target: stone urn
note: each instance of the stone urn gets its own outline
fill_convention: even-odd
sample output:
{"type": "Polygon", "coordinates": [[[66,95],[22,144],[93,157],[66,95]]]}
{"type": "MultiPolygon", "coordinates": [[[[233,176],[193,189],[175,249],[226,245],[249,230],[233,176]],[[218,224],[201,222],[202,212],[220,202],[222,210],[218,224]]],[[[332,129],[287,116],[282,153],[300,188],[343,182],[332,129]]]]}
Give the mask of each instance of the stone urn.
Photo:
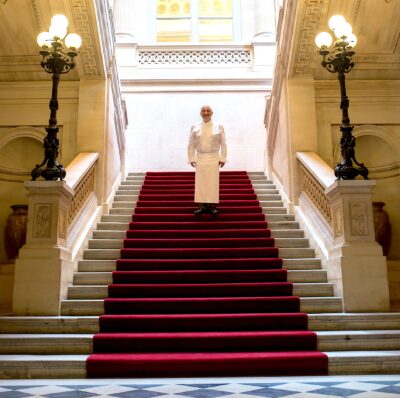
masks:
{"type": "Polygon", "coordinates": [[[19,249],[25,244],[26,240],[27,227],[28,215],[28,205],[13,205],[9,207],[14,211],[8,217],[6,223],[4,234],[5,248],[7,257],[9,262],[11,263],[15,262],[15,259],[18,255],[19,249]]]}
{"type": "Polygon", "coordinates": [[[373,211],[375,234],[375,238],[378,243],[382,246],[384,256],[387,256],[390,250],[391,244],[391,226],[388,214],[383,208],[386,204],[383,202],[373,202],[373,211]]]}

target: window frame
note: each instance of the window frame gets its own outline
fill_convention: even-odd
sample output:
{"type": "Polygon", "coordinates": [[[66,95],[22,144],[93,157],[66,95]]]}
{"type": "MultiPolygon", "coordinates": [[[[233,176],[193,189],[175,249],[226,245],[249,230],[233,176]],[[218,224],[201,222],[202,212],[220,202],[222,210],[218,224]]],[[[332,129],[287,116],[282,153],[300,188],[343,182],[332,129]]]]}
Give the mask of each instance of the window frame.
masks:
{"type": "MultiPolygon", "coordinates": [[[[211,41],[199,41],[199,20],[208,20],[229,19],[225,17],[199,17],[198,6],[198,0],[190,0],[191,11],[190,16],[190,24],[191,40],[188,42],[157,42],[157,0],[150,0],[149,5],[150,9],[148,14],[149,16],[148,24],[149,28],[149,41],[154,43],[165,44],[197,44],[195,45],[203,44],[205,45],[215,43],[211,41]]],[[[222,43],[229,43],[236,42],[241,40],[241,17],[240,13],[241,9],[241,0],[232,0],[232,41],[225,41],[222,43]]]]}

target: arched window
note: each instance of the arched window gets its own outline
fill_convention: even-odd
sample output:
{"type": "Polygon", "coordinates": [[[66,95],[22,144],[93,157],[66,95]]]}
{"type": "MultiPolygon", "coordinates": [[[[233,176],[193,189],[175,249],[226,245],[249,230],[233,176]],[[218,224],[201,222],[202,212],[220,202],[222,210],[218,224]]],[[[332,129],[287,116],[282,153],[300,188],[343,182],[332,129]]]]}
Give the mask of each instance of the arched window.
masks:
{"type": "Polygon", "coordinates": [[[235,26],[235,12],[238,8],[237,4],[239,0],[157,0],[156,21],[156,38],[157,42],[224,42],[238,40],[238,30],[235,26]]]}

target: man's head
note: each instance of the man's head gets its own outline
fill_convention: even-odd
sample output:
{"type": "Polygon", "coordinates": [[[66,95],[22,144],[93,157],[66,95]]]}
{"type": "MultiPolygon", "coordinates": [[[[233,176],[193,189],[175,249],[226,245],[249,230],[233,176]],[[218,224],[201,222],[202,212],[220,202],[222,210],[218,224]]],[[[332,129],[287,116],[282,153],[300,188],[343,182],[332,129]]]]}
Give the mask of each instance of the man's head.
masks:
{"type": "Polygon", "coordinates": [[[205,105],[201,107],[200,114],[202,118],[203,122],[207,122],[210,121],[213,114],[212,108],[210,106],[206,105],[205,105]]]}

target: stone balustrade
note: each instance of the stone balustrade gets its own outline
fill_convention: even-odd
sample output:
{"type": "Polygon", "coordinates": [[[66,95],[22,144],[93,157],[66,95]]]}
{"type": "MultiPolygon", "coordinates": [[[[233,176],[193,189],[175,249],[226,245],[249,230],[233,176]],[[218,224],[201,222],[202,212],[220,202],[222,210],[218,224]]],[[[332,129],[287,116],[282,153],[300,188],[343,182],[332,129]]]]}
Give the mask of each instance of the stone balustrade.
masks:
{"type": "Polygon", "coordinates": [[[381,247],[375,240],[372,206],[372,192],[375,182],[371,180],[336,180],[332,168],[325,163],[318,155],[312,152],[298,152],[297,156],[300,173],[300,181],[301,189],[297,214],[309,232],[311,241],[315,244],[322,259],[322,264],[326,267],[329,280],[334,283],[335,293],[343,298],[343,308],[347,312],[386,311],[390,308],[386,259],[383,255],[381,247]]]}
{"type": "Polygon", "coordinates": [[[95,175],[99,153],[80,153],[66,169],[67,177],[62,181],[26,181],[24,185],[28,192],[28,202],[29,206],[26,244],[22,247],[16,260],[15,267],[13,302],[13,314],[18,315],[59,315],[61,300],[66,297],[67,287],[72,281],[73,273],[77,265],[77,256],[83,249],[89,233],[94,226],[101,213],[95,190],[95,175]]]}

